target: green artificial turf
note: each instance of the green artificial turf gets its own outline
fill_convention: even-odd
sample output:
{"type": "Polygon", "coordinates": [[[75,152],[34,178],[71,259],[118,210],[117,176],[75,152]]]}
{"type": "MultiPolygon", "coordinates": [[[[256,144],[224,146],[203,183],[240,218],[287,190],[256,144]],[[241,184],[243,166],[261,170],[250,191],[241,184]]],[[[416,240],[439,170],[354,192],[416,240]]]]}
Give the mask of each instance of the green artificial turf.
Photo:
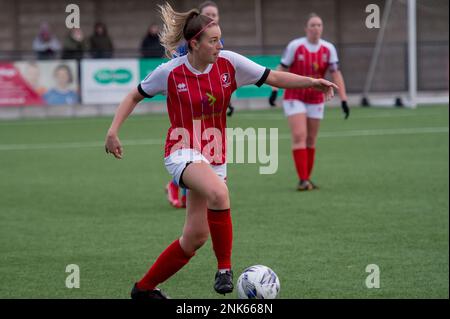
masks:
{"type": "MultiPolygon", "coordinates": [[[[278,274],[281,284],[280,298],[449,298],[449,285],[449,201],[448,105],[423,107],[417,109],[353,108],[350,120],[344,120],[339,109],[328,109],[319,134],[313,180],[321,190],[300,193],[295,190],[297,180],[290,149],[289,131],[282,110],[244,111],[238,109],[228,123],[230,127],[279,128],[278,169],[274,175],[259,175],[260,164],[228,164],[228,175],[234,230],[233,266],[236,280],[244,268],[256,264],[268,265],[278,274]],[[380,289],[368,289],[365,284],[368,264],[377,264],[380,270],[380,289]]],[[[121,162],[104,153],[103,140],[112,118],[28,120],[0,122],[0,298],[128,298],[132,286],[147,270],[163,249],[180,235],[184,220],[184,211],[171,208],[166,201],[164,187],[170,178],[163,164],[163,144],[168,126],[167,115],[131,116],[119,135],[124,144],[125,156],[121,162]],[[80,266],[81,288],[66,289],[66,267],[69,263],[80,266]]],[[[186,266],[160,287],[173,298],[237,298],[235,293],[224,297],[216,294],[212,288],[216,264],[210,240],[186,266]]]]}

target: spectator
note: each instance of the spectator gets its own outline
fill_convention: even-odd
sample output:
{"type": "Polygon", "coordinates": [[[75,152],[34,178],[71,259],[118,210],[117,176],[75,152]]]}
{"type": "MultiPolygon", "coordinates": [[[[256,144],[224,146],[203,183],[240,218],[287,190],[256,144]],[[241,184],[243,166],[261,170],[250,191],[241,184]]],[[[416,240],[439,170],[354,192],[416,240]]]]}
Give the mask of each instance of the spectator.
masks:
{"type": "Polygon", "coordinates": [[[148,29],[147,33],[143,40],[141,44],[141,53],[142,57],[147,58],[160,58],[164,56],[164,47],[160,44],[159,37],[159,26],[156,24],[151,24],[148,29]]]}
{"type": "Polygon", "coordinates": [[[34,40],[32,45],[33,49],[37,55],[37,59],[54,59],[61,48],[61,45],[57,38],[51,33],[48,23],[45,22],[40,25],[39,33],[34,40]]]}
{"type": "Polygon", "coordinates": [[[73,28],[75,29],[71,29],[64,40],[63,45],[62,59],[74,59],[79,60],[83,59],[84,51],[86,48],[86,42],[82,30],[78,28],[73,28]]]}
{"type": "Polygon", "coordinates": [[[113,44],[108,34],[107,28],[104,23],[98,22],[95,25],[93,34],[90,38],[90,50],[92,58],[111,58],[113,54],[113,44]]]}

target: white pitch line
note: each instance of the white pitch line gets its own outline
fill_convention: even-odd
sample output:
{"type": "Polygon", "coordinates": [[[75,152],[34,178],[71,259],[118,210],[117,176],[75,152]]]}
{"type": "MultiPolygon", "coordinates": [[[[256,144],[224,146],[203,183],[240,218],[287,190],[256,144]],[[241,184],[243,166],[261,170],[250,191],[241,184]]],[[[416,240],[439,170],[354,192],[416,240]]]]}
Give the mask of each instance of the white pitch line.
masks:
{"type": "MultiPolygon", "coordinates": [[[[439,113],[405,113],[401,114],[391,113],[386,113],[384,114],[357,115],[351,115],[350,120],[363,119],[392,118],[413,117],[422,117],[443,116],[439,113]]],[[[242,118],[248,118],[262,120],[287,120],[285,116],[281,115],[282,116],[278,116],[271,114],[241,114],[237,113],[236,117],[237,119],[242,118]]],[[[343,117],[325,117],[325,120],[343,120],[343,117]]]]}
{"type": "MultiPolygon", "coordinates": [[[[340,131],[330,132],[321,132],[318,138],[356,137],[373,136],[396,135],[423,134],[448,133],[450,129],[447,127],[424,127],[420,128],[407,128],[385,129],[359,130],[340,131]]],[[[0,151],[40,150],[50,150],[84,148],[101,148],[104,146],[104,142],[96,141],[98,142],[80,142],[58,143],[34,144],[0,144],[0,151]]],[[[122,141],[122,146],[158,145],[164,145],[164,138],[160,139],[152,139],[126,140],[122,141]]],[[[278,139],[289,139],[292,137],[288,134],[279,134],[278,139]]],[[[237,139],[241,140],[244,138],[239,138],[237,139]]]]}

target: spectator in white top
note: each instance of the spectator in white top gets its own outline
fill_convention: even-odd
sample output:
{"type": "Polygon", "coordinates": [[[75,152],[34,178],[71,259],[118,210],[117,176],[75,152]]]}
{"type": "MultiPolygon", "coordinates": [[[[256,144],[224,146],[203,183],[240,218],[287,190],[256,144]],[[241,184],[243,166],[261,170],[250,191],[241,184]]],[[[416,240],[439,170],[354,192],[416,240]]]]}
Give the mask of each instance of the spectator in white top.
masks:
{"type": "Polygon", "coordinates": [[[50,28],[47,22],[43,22],[40,27],[39,32],[32,44],[33,50],[36,54],[38,59],[52,59],[56,58],[58,53],[61,49],[61,45],[58,39],[51,33],[50,28]]]}

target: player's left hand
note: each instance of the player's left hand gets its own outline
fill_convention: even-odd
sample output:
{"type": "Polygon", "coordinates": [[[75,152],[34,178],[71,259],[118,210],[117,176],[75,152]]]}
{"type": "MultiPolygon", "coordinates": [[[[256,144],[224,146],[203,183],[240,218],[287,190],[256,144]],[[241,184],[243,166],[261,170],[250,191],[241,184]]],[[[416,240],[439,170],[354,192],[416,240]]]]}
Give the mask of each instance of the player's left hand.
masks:
{"type": "Polygon", "coordinates": [[[324,93],[326,101],[330,100],[334,95],[334,89],[338,89],[337,85],[331,82],[324,79],[314,79],[313,86],[311,86],[315,89],[320,91],[324,93]]]}
{"type": "Polygon", "coordinates": [[[341,105],[342,110],[345,115],[344,119],[345,118],[346,119],[348,118],[350,114],[350,110],[347,104],[347,101],[343,101],[342,100],[341,105]]]}
{"type": "Polygon", "coordinates": [[[230,104],[228,107],[227,116],[230,116],[228,117],[232,116],[233,112],[234,114],[234,107],[230,104]]]}

